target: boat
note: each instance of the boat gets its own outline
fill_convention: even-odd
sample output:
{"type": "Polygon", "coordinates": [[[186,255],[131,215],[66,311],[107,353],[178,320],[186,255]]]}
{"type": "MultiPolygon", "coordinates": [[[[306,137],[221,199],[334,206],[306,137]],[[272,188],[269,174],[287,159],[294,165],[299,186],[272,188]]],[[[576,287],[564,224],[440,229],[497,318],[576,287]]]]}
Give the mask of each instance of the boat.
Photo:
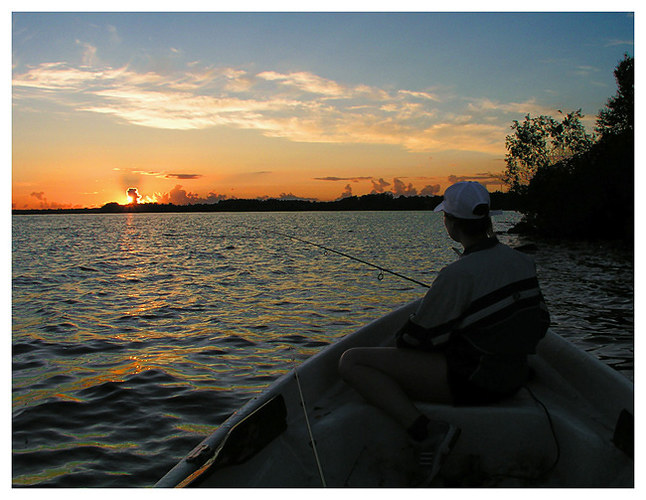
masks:
{"type": "MultiPolygon", "coordinates": [[[[262,487],[266,488],[319,487],[414,487],[418,480],[413,451],[403,430],[381,411],[369,405],[338,376],[337,368],[340,355],[350,347],[390,344],[395,332],[416,309],[419,301],[413,301],[362,327],[325,348],[279,379],[243,406],[158,481],[155,487],[262,487]]],[[[599,487],[634,488],[634,388],[630,380],[549,329],[530,360],[532,376],[527,385],[511,398],[492,405],[473,407],[418,403],[419,409],[431,418],[452,422],[461,428],[461,434],[429,487],[599,487]]]]}

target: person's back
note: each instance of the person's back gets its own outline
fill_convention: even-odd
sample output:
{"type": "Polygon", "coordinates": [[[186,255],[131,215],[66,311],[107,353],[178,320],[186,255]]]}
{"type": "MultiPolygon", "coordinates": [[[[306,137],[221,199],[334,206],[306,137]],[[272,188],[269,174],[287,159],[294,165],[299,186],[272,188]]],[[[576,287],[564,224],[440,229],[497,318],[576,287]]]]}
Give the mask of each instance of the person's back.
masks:
{"type": "Polygon", "coordinates": [[[471,253],[456,263],[455,268],[461,274],[466,272],[472,276],[471,296],[453,330],[447,349],[450,370],[467,379],[473,384],[488,390],[504,393],[513,392],[525,383],[528,374],[527,355],[535,352],[536,345],[544,335],[549,323],[549,316],[539,286],[532,259],[502,244],[497,244],[490,248],[471,253]]]}
{"type": "MultiPolygon", "coordinates": [[[[455,393],[465,392],[463,386],[470,385],[504,395],[516,390],[527,380],[527,355],[533,353],[549,324],[549,318],[539,286],[533,261],[530,257],[501,244],[493,237],[467,249],[461,258],[443,269],[406,327],[397,334],[397,346],[428,350],[445,350],[450,379],[462,388],[455,393]]],[[[463,401],[458,398],[458,403],[468,403],[467,395],[463,401]]]]}

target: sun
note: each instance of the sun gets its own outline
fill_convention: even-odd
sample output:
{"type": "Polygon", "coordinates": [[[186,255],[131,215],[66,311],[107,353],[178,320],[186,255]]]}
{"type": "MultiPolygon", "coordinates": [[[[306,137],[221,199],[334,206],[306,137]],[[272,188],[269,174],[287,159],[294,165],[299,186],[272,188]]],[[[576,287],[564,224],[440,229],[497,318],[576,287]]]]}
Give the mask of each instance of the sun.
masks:
{"type": "Polygon", "coordinates": [[[157,203],[158,201],[157,196],[153,194],[152,196],[148,195],[143,196],[139,194],[138,189],[134,187],[131,187],[126,190],[126,193],[127,205],[135,205],[145,203],[157,203]]]}
{"type": "Polygon", "coordinates": [[[131,187],[126,190],[126,196],[128,200],[127,204],[132,205],[138,204],[141,197],[138,192],[137,188],[131,187]]]}

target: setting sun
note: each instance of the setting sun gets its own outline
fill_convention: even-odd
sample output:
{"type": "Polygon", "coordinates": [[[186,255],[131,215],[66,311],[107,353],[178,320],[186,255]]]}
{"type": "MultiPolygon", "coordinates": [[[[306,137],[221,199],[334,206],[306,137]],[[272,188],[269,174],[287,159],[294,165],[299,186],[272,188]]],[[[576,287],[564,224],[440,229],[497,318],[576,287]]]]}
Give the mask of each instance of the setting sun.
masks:
{"type": "Polygon", "coordinates": [[[140,195],[137,188],[129,188],[126,192],[126,204],[136,204],[155,203],[160,202],[156,194],[146,195],[144,196],[140,195]]]}
{"type": "Polygon", "coordinates": [[[129,188],[126,192],[126,196],[128,200],[128,204],[135,204],[139,203],[140,197],[137,188],[129,188]]]}

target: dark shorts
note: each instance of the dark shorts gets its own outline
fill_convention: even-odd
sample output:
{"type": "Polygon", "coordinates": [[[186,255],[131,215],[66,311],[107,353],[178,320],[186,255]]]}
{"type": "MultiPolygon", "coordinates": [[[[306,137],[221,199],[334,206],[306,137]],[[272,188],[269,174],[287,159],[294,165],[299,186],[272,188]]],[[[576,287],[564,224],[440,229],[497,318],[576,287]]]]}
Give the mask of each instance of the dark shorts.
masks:
{"type": "Polygon", "coordinates": [[[503,392],[493,391],[477,386],[461,375],[449,370],[448,375],[448,380],[450,389],[453,399],[454,405],[459,406],[480,406],[495,403],[510,397],[517,393],[520,387],[509,391],[503,392]]]}

